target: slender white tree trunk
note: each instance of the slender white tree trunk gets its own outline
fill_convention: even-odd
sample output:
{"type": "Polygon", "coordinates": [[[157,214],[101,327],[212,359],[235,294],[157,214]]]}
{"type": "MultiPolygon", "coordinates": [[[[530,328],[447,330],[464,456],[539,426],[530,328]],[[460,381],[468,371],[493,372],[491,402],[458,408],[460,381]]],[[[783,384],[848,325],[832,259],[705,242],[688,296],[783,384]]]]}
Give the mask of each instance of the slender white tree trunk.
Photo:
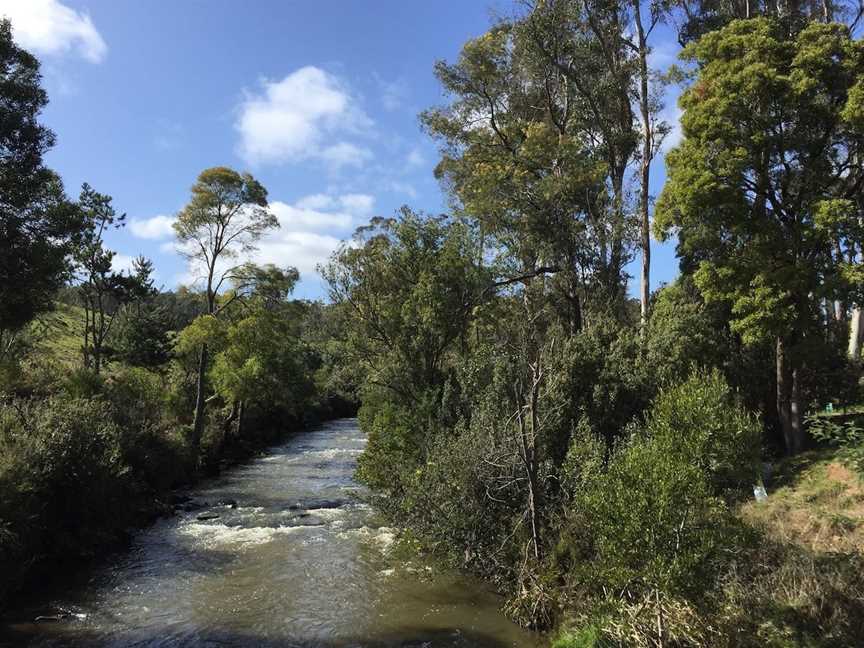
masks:
{"type": "Polygon", "coordinates": [[[861,308],[856,306],[851,312],[848,351],[849,358],[856,361],[860,359],[861,353],[861,348],[862,334],[864,334],[864,312],[861,308]]]}

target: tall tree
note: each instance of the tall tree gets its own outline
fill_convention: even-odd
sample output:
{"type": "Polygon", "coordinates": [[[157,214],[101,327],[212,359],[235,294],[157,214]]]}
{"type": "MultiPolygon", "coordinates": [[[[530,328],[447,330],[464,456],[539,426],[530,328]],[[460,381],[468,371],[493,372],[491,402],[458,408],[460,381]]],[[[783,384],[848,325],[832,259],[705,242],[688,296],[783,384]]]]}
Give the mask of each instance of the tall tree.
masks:
{"type": "Polygon", "coordinates": [[[66,198],[59,177],[43,165],[43,154],[54,145],[54,134],[37,120],[48,100],[42,86],[38,60],[13,42],[11,22],[0,19],[0,155],[0,356],[15,333],[38,313],[50,309],[54,295],[68,276],[69,266],[67,262],[72,236],[79,230],[80,222],[78,210],[66,198]]]}
{"type": "Polygon", "coordinates": [[[801,348],[825,298],[833,299],[838,285],[834,233],[853,215],[847,204],[861,188],[863,170],[860,165],[861,126],[855,115],[860,115],[864,45],[852,40],[845,25],[812,23],[793,35],[781,21],[763,18],[734,22],[688,46],[684,54],[698,66],[698,79],[681,95],[683,138],[681,145],[667,157],[668,179],[657,206],[656,229],[662,239],[676,231],[684,270],[695,271],[694,280],[707,299],[731,302],[734,328],[747,341],[773,339],[776,350],[776,406],[786,446],[791,454],[804,447],[803,406],[800,390],[801,348]]]}
{"type": "Polygon", "coordinates": [[[85,183],[80,194],[79,204],[85,227],[77,240],[73,256],[78,277],[78,291],[85,314],[84,336],[82,350],[85,366],[99,375],[105,355],[106,343],[117,317],[125,304],[130,303],[143,294],[147,288],[144,283],[150,276],[139,273],[126,275],[113,269],[114,252],[105,247],[104,236],[107,230],[121,228],[125,221],[125,214],[117,215],[110,196],[98,193],[85,183]]]}
{"type": "MultiPolygon", "coordinates": [[[[253,250],[256,243],[267,230],[278,227],[278,220],[268,208],[266,189],[248,173],[239,173],[227,167],[215,167],[202,171],[191,190],[191,200],[178,215],[174,229],[183,251],[192,265],[204,274],[207,316],[216,317],[229,302],[218,304],[217,295],[239,266],[230,262],[241,253],[253,250]]],[[[206,372],[208,364],[208,350],[205,342],[200,349],[197,376],[192,438],[193,447],[198,448],[202,432],[206,395],[206,372]]]]}
{"type": "Polygon", "coordinates": [[[545,2],[532,5],[524,18],[499,24],[482,37],[466,43],[456,64],[437,63],[436,74],[452,100],[447,106],[423,113],[424,126],[441,142],[442,158],[437,170],[453,197],[456,210],[477,224],[490,239],[489,248],[499,252],[503,279],[538,288],[566,307],[558,310],[573,332],[581,329],[588,299],[604,307],[621,302],[623,295],[623,266],[629,259],[629,234],[626,213],[626,170],[635,150],[636,136],[629,92],[631,66],[629,51],[622,38],[623,26],[614,12],[592,23],[574,2],[545,2]]]}

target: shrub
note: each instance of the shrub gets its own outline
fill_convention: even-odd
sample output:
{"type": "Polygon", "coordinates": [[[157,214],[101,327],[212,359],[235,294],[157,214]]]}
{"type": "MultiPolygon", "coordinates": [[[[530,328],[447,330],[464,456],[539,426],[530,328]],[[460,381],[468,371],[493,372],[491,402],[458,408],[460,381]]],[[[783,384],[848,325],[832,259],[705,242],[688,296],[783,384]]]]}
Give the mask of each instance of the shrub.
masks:
{"type": "Polygon", "coordinates": [[[699,467],[716,494],[732,494],[752,485],[759,477],[759,446],[761,430],[757,419],[738,404],[722,375],[717,369],[709,371],[694,371],[683,383],[660,392],[649,413],[646,425],[648,432],[658,446],[661,454],[678,454],[686,462],[699,467]]]}
{"type": "Polygon", "coordinates": [[[860,473],[864,473],[864,429],[860,424],[860,420],[854,418],[835,422],[829,418],[811,415],[806,418],[807,429],[813,439],[820,443],[836,447],[841,449],[841,455],[860,473]]]}
{"type": "Polygon", "coordinates": [[[571,633],[565,637],[575,645],[602,645],[652,646],[662,637],[676,645],[704,645],[698,607],[704,603],[745,533],[730,511],[726,497],[753,483],[756,472],[760,428],[756,419],[737,403],[723,377],[717,371],[695,372],[682,383],[659,393],[643,422],[628,425],[629,438],[615,446],[604,465],[603,448],[583,422],[579,424],[561,471],[565,523],[552,557],[564,579],[566,596],[583,601],[585,619],[601,620],[581,625],[582,635],[571,633]]]}
{"type": "Polygon", "coordinates": [[[101,393],[105,383],[105,380],[102,375],[98,374],[87,368],[78,368],[71,371],[62,382],[61,387],[64,393],[73,399],[86,399],[91,398],[101,393]]]}
{"type": "Polygon", "coordinates": [[[593,561],[585,577],[610,590],[635,593],[656,590],[666,593],[700,594],[708,585],[728,537],[729,520],[724,502],[714,496],[703,472],[681,454],[669,453],[660,445],[645,438],[637,438],[616,452],[605,474],[598,477],[577,498],[576,503],[592,543],[593,561]]]}
{"type": "Polygon", "coordinates": [[[6,527],[0,534],[0,572],[8,575],[7,588],[27,565],[22,562],[23,557],[36,559],[45,554],[79,556],[118,528],[130,513],[124,501],[128,492],[128,471],[121,454],[120,431],[113,421],[108,403],[98,400],[52,398],[44,401],[11,401],[0,412],[0,518],[6,527]]]}
{"type": "Polygon", "coordinates": [[[567,630],[559,633],[552,641],[551,648],[605,648],[610,645],[603,637],[601,629],[596,624],[590,624],[575,630],[567,630]]]}

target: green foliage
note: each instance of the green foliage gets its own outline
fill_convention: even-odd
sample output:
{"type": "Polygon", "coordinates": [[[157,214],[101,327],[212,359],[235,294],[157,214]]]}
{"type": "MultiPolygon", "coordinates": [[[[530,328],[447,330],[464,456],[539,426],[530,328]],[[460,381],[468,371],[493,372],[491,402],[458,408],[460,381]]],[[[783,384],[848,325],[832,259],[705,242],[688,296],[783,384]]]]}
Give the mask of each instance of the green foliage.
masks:
{"type": "Polygon", "coordinates": [[[121,323],[116,335],[111,341],[117,358],[128,365],[151,368],[166,364],[170,358],[172,342],[169,315],[164,309],[145,304],[145,307],[128,312],[121,323]]]}
{"type": "Polygon", "coordinates": [[[602,632],[598,626],[594,625],[588,625],[575,630],[559,632],[552,641],[551,648],[603,648],[610,644],[602,639],[602,632]]]}
{"type": "Polygon", "coordinates": [[[808,431],[816,442],[841,448],[844,456],[856,469],[860,473],[864,476],[864,429],[861,425],[861,420],[856,417],[835,422],[831,417],[814,415],[810,415],[806,419],[808,431]]]}
{"type": "MultiPolygon", "coordinates": [[[[47,542],[51,543],[51,551],[74,553],[90,544],[105,528],[115,528],[110,516],[118,515],[127,485],[127,470],[120,451],[120,430],[112,420],[111,411],[106,403],[95,400],[55,398],[44,402],[22,401],[7,403],[0,415],[0,516],[14,537],[14,543],[25,556],[35,556],[48,550],[47,542]]],[[[15,574],[19,566],[13,567],[17,551],[7,545],[4,552],[4,573],[15,574]]]]}
{"type": "Polygon", "coordinates": [[[759,462],[761,427],[756,417],[741,407],[719,371],[715,369],[710,372],[696,372],[680,385],[662,391],[655,400],[647,417],[646,428],[652,440],[663,454],[681,455],[684,460],[701,470],[714,492],[718,494],[733,494],[749,488],[758,481],[760,469],[759,462]]]}
{"type": "Polygon", "coordinates": [[[649,591],[657,589],[666,593],[698,594],[709,586],[725,543],[730,541],[725,508],[721,500],[713,496],[711,486],[702,470],[683,455],[669,454],[659,445],[647,439],[636,438],[617,451],[608,468],[577,500],[577,507],[584,517],[594,554],[588,572],[597,582],[613,590],[649,591]]]}
{"type": "Polygon", "coordinates": [[[647,413],[644,429],[632,428],[632,437],[616,446],[604,469],[601,449],[586,431],[575,435],[563,469],[564,483],[572,492],[565,504],[569,518],[553,556],[574,589],[591,592],[604,599],[614,593],[626,602],[656,595],[673,604],[675,597],[703,597],[712,587],[716,576],[724,566],[741,534],[723,496],[733,496],[756,481],[760,429],[755,418],[737,404],[719,371],[693,373],[687,380],[660,393],[647,413]]]}
{"type": "Polygon", "coordinates": [[[707,300],[728,300],[732,305],[732,327],[750,342],[800,330],[810,321],[812,299],[827,287],[824,277],[833,273],[832,239],[814,225],[826,198],[820,184],[802,180],[819,176],[830,186],[831,178],[843,176],[845,165],[833,154],[853,137],[840,116],[851,87],[860,76],[861,48],[840,25],[811,24],[789,39],[780,24],[767,18],[736,22],[688,46],[685,54],[699,66],[699,79],[682,95],[684,141],[668,156],[669,178],[657,206],[656,231],[663,237],[674,230],[679,236],[679,251],[686,263],[699,264],[694,279],[707,300]]]}
{"type": "Polygon", "coordinates": [[[411,480],[412,474],[420,462],[423,444],[420,438],[422,429],[417,423],[421,423],[412,411],[386,400],[378,403],[366,399],[359,412],[360,425],[367,435],[368,441],[366,448],[358,461],[357,477],[371,487],[384,492],[401,494],[407,486],[406,481],[411,480]]]}
{"type": "Polygon", "coordinates": [[[289,313],[278,313],[262,310],[251,314],[227,325],[223,344],[215,355],[209,375],[214,390],[227,401],[244,401],[261,404],[274,409],[280,409],[292,416],[302,416],[302,408],[312,394],[312,388],[308,351],[297,336],[296,325],[289,313]]]}
{"type": "Polygon", "coordinates": [[[65,196],[59,176],[44,166],[42,157],[54,144],[54,134],[37,120],[49,100],[42,88],[38,62],[35,57],[15,44],[9,19],[0,19],[0,96],[4,97],[0,111],[0,259],[0,344],[4,336],[19,330],[38,314],[52,308],[54,294],[69,274],[68,258],[73,240],[80,227],[79,212],[65,196]]]}
{"type": "Polygon", "coordinates": [[[61,379],[61,388],[65,394],[74,399],[86,399],[94,397],[102,392],[105,382],[104,378],[90,369],[82,367],[70,371],[66,376],[61,379]]]}
{"type": "Polygon", "coordinates": [[[687,375],[693,366],[722,368],[728,364],[735,352],[736,340],[728,329],[728,313],[719,303],[706,304],[691,278],[684,276],[657,291],[654,297],[644,346],[646,363],[650,368],[658,384],[670,384],[687,375]]]}

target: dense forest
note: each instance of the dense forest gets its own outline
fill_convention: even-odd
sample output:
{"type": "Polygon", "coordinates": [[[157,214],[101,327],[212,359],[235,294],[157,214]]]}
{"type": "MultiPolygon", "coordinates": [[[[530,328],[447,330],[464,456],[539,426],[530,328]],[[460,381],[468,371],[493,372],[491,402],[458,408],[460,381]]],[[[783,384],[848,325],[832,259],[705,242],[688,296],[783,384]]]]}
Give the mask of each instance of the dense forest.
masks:
{"type": "Polygon", "coordinates": [[[174,225],[177,242],[204,279],[199,286],[166,291],[154,287],[152,263],[141,256],[131,272],[115,272],[104,233],[125,223],[110,197],[85,184],[73,199],[42,159],[55,137],[38,119],[46,101],[36,58],[14,44],[8,20],[0,28],[0,568],[0,597],[27,582],[42,564],[95,551],[168,507],[172,490],[318,418],[354,414],[369,439],[356,471],[378,509],[402,529],[401,543],[484,577],[506,597],[505,613],[522,625],[549,632],[556,648],[615,646],[852,646],[864,641],[860,474],[864,471],[861,343],[864,333],[864,43],[858,38],[864,6],[831,3],[673,2],[538,0],[521,3],[434,71],[448,100],[420,114],[422,127],[440,148],[436,174],[450,201],[449,214],[430,215],[405,207],[393,217],[373,217],[319,269],[330,289],[326,303],[291,299],[297,269],[244,263],[244,256],[277,221],[268,207],[267,191],[252,175],[221,166],[202,171],[174,225]],[[680,276],[651,292],[651,239],[676,241],[680,276]],[[662,74],[651,68],[652,36],[659,25],[672,28],[683,48],[679,63],[662,74]],[[681,142],[665,149],[664,89],[680,83],[681,142]],[[652,163],[663,154],[667,170],[661,191],[653,195],[652,163]],[[799,500],[777,494],[795,484],[809,489],[799,500]],[[636,291],[626,268],[640,260],[636,291]]]}

